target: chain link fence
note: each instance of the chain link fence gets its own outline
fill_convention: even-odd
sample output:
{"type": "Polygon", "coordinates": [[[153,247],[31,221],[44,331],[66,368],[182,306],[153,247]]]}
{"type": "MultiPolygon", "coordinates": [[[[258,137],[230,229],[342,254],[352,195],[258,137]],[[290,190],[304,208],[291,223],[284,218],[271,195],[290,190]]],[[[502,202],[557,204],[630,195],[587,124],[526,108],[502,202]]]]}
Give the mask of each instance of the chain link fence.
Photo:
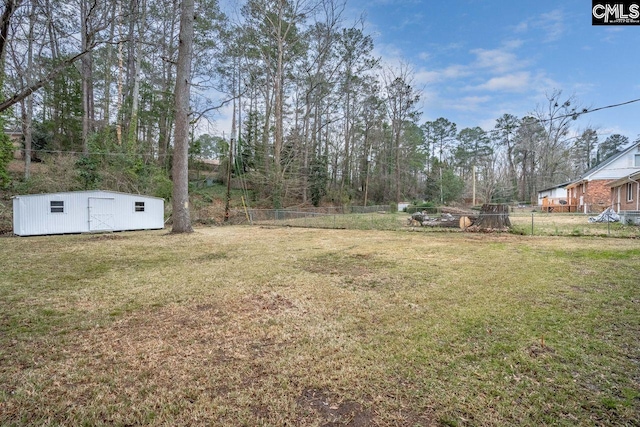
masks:
{"type": "Polygon", "coordinates": [[[613,222],[590,222],[589,219],[598,216],[595,214],[573,213],[563,213],[533,212],[531,213],[523,213],[511,214],[510,218],[512,226],[511,232],[524,235],[545,236],[596,236],[607,237],[640,238],[640,227],[634,222],[625,220],[613,222]]]}
{"type": "Polygon", "coordinates": [[[369,229],[394,230],[399,228],[398,217],[392,213],[390,205],[372,206],[329,207],[296,209],[249,209],[235,212],[235,217],[244,216],[244,222],[253,225],[263,225],[296,227],[340,229],[369,229]]]}
{"type": "MultiPolygon", "coordinates": [[[[390,206],[369,206],[365,207],[288,209],[249,209],[235,212],[235,219],[244,218],[239,222],[253,225],[337,229],[410,231],[429,232],[460,232],[465,230],[455,225],[463,214],[450,215],[438,213],[429,215],[429,225],[422,226],[411,220],[411,215],[403,212],[391,212],[390,206]]],[[[634,238],[640,238],[640,226],[627,222],[590,223],[588,214],[535,212],[521,210],[508,214],[511,225],[509,232],[514,234],[538,236],[592,236],[634,238]]],[[[480,213],[468,213],[471,219],[480,213]]]]}

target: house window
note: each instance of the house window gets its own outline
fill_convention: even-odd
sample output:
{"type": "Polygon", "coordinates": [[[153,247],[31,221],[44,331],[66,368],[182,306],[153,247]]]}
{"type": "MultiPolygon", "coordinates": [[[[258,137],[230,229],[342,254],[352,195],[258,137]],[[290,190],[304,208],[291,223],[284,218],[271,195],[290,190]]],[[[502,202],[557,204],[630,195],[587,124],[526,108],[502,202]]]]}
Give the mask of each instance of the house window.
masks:
{"type": "Polygon", "coordinates": [[[627,183],[627,201],[633,201],[633,183],[627,183]]]}
{"type": "Polygon", "coordinates": [[[50,201],[50,212],[53,213],[64,213],[64,201],[50,201]]]}
{"type": "Polygon", "coordinates": [[[135,212],[144,212],[145,210],[145,202],[135,202],[135,212]]]}
{"type": "Polygon", "coordinates": [[[635,154],[634,157],[634,166],[636,167],[640,167],[640,154],[635,154]]]}

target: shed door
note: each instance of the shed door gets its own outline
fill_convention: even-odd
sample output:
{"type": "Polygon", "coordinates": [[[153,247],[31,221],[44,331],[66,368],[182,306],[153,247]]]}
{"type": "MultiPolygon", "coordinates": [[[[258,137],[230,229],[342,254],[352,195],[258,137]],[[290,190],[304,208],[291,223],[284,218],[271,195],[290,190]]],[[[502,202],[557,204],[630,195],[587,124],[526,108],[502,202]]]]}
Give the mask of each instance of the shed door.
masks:
{"type": "Polygon", "coordinates": [[[89,206],[88,204],[89,216],[89,231],[107,231],[115,229],[114,210],[115,199],[111,198],[88,198],[89,206]]]}

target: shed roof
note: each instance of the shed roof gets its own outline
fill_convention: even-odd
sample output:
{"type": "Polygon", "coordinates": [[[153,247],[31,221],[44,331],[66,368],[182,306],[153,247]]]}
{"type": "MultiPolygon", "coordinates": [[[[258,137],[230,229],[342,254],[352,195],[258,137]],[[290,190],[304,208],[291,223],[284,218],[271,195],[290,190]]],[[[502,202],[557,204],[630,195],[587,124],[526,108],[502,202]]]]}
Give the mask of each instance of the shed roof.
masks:
{"type": "Polygon", "coordinates": [[[118,195],[136,196],[155,199],[164,200],[164,199],[159,197],[140,194],[120,192],[108,190],[103,190],[97,189],[95,190],[67,191],[60,192],[46,193],[39,193],[23,195],[18,195],[11,197],[14,198],[35,197],[47,195],[77,194],[84,193],[94,193],[98,192],[118,195]]]}

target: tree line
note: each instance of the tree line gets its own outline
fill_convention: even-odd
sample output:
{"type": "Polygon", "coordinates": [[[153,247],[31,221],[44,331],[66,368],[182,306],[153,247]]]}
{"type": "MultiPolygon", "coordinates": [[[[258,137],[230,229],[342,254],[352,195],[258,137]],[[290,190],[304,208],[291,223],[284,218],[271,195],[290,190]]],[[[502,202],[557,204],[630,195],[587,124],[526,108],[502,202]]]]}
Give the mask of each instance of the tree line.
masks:
{"type": "MultiPolygon", "coordinates": [[[[245,181],[258,199],[277,208],[294,204],[376,204],[425,199],[439,203],[491,201],[533,201],[538,190],[573,179],[628,144],[628,137],[613,134],[602,141],[596,129],[576,130],[574,120],[585,111],[576,99],[557,90],[548,94],[546,102],[522,118],[507,113],[496,119],[493,129],[461,128],[447,119],[421,120],[421,93],[410,64],[388,65],[375,56],[373,38],[365,32],[363,20],[347,25],[344,0],[245,0],[234,14],[225,15],[215,0],[196,0],[193,8],[192,59],[189,71],[190,105],[186,130],[181,127],[176,102],[176,86],[183,82],[179,78],[180,18],[186,4],[177,0],[4,0],[0,25],[1,93],[0,108],[4,128],[20,128],[24,146],[24,182],[31,180],[31,162],[57,158],[66,153],[79,153],[72,165],[83,187],[107,186],[126,191],[146,191],[169,198],[171,182],[186,166],[175,167],[177,132],[187,134],[192,156],[213,156],[230,163],[231,173],[245,181]],[[232,125],[223,144],[206,130],[222,106],[232,110],[232,125]]],[[[0,159],[0,180],[8,186],[9,178],[0,159]]]]}

